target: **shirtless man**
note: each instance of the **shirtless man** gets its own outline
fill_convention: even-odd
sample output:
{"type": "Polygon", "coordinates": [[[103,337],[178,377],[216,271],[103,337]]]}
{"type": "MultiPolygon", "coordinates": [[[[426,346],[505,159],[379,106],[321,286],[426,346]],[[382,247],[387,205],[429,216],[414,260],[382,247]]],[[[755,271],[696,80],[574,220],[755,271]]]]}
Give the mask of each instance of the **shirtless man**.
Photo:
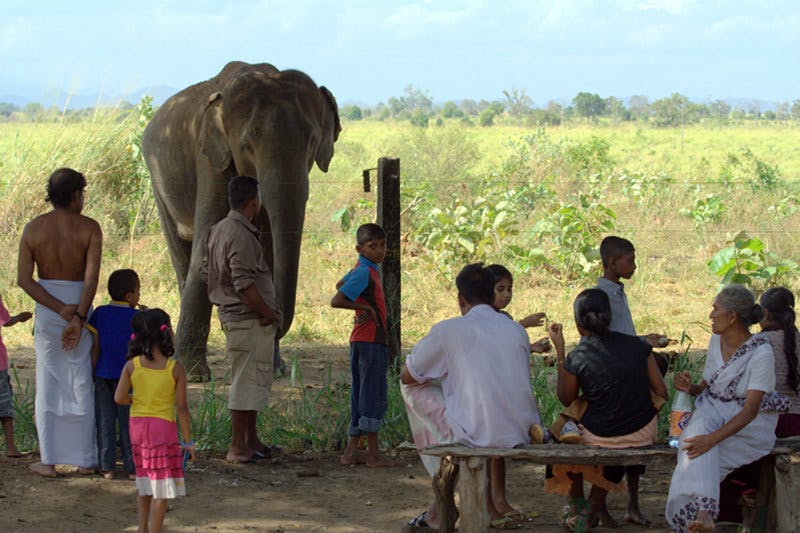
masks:
{"type": "Polygon", "coordinates": [[[21,236],[18,260],[18,284],[36,303],[34,337],[37,362],[36,381],[36,422],[42,461],[29,466],[32,471],[45,477],[55,477],[55,464],[77,465],[80,473],[91,473],[96,465],[93,388],[90,352],[92,340],[83,327],[97,289],[102,247],[102,230],[96,221],[83,215],[85,177],[73,169],[62,168],[55,171],[48,180],[47,199],[54,207],[51,211],[34,219],[27,224],[21,236]],[[34,265],[39,279],[34,281],[34,265]]]}

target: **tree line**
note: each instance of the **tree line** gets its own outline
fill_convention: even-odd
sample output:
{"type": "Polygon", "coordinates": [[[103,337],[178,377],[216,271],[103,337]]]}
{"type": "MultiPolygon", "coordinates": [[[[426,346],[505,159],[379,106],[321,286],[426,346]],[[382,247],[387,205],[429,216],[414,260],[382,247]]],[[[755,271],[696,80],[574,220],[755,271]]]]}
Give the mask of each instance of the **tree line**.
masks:
{"type": "Polygon", "coordinates": [[[724,121],[731,120],[764,120],[773,121],[800,120],[800,100],[779,102],[774,109],[762,110],[763,104],[755,99],[742,107],[734,108],[724,100],[718,99],[708,103],[696,103],[680,93],[652,101],[647,96],[637,95],[628,98],[626,102],[612,96],[603,98],[597,93],[579,92],[566,107],[555,101],[550,101],[543,107],[536,107],[524,89],[503,90],[501,98],[492,101],[467,99],[457,101],[447,101],[440,105],[435,104],[427,91],[408,85],[401,96],[392,97],[374,106],[344,105],[341,109],[342,116],[350,120],[386,120],[390,119],[407,120],[418,126],[427,126],[432,119],[438,123],[445,119],[458,119],[469,125],[491,126],[500,118],[516,123],[558,125],[565,121],[577,120],[596,121],[603,118],[619,121],[644,121],[659,127],[671,127],[708,120],[724,121]]]}
{"type": "MultiPolygon", "coordinates": [[[[537,107],[525,90],[516,88],[502,91],[502,98],[491,100],[466,99],[435,104],[427,91],[408,85],[400,96],[394,96],[374,106],[345,105],[340,108],[341,117],[351,120],[407,120],[418,126],[427,126],[432,120],[440,124],[446,119],[456,119],[467,125],[491,126],[501,119],[507,122],[528,125],[558,125],[563,122],[576,120],[595,121],[599,120],[647,122],[657,127],[672,127],[696,123],[706,120],[725,122],[731,120],[756,120],[777,121],[800,120],[800,99],[780,102],[772,109],[762,110],[764,104],[756,99],[734,109],[726,100],[717,99],[707,103],[696,103],[680,93],[652,101],[647,96],[635,95],[624,101],[613,96],[603,97],[596,93],[578,92],[567,106],[552,100],[542,107],[537,107]]],[[[35,122],[51,122],[69,120],[80,120],[95,113],[97,108],[63,109],[53,106],[46,108],[35,102],[20,107],[9,102],[0,102],[0,121],[35,122]]],[[[134,104],[124,101],[113,107],[123,118],[133,109],[134,104]]]]}

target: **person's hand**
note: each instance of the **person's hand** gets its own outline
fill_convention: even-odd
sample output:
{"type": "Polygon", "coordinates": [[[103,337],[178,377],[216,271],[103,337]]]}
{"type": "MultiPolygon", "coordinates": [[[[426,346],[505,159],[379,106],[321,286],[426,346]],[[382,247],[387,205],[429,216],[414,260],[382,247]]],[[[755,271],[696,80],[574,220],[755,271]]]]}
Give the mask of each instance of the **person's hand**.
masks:
{"type": "Polygon", "coordinates": [[[336,283],[335,287],[338,291],[344,283],[344,280],[340,280],[336,283]]]}
{"type": "Polygon", "coordinates": [[[77,305],[64,305],[59,311],[59,315],[66,321],[68,322],[74,317],[77,310],[77,305]]]}
{"type": "Polygon", "coordinates": [[[281,312],[277,310],[273,309],[275,332],[277,336],[282,332],[283,328],[283,316],[281,312]]]}
{"type": "Polygon", "coordinates": [[[138,310],[139,310],[143,311],[148,310],[148,306],[147,306],[143,304],[138,304],[137,306],[138,310]]]}
{"type": "Polygon", "coordinates": [[[18,314],[14,317],[16,323],[22,323],[27,321],[32,318],[33,314],[30,312],[25,311],[18,314]]]}
{"type": "Polygon", "coordinates": [[[673,378],[673,382],[675,389],[681,391],[686,392],[690,392],[692,385],[691,377],[688,371],[684,371],[682,372],[675,372],[673,378]]]}
{"type": "Polygon", "coordinates": [[[551,345],[549,339],[545,337],[531,344],[531,348],[530,346],[531,353],[545,353],[551,351],[551,345]]]}
{"type": "Polygon", "coordinates": [[[61,340],[62,342],[62,347],[64,351],[70,351],[76,348],[80,339],[83,325],[79,317],[75,314],[68,322],[62,332],[61,340]]]}
{"type": "Polygon", "coordinates": [[[650,345],[657,348],[663,348],[670,344],[670,339],[666,336],[661,334],[655,333],[651,333],[645,336],[646,342],[650,345]]]}
{"type": "Polygon", "coordinates": [[[371,307],[367,307],[366,309],[362,309],[357,313],[355,323],[358,324],[363,324],[369,322],[370,320],[375,322],[377,325],[378,321],[376,311],[371,307]]]}
{"type": "Polygon", "coordinates": [[[716,443],[711,435],[705,434],[703,435],[697,435],[683,440],[683,450],[686,451],[689,459],[693,459],[705,453],[715,446],[716,443]]]}
{"type": "Polygon", "coordinates": [[[546,319],[546,313],[541,312],[539,313],[534,313],[523,318],[518,322],[526,328],[535,327],[541,326],[544,322],[545,317],[546,319]]]}
{"type": "Polygon", "coordinates": [[[548,329],[548,333],[549,337],[554,344],[559,345],[559,344],[564,345],[563,328],[562,324],[554,322],[555,323],[551,323],[548,329]]]}

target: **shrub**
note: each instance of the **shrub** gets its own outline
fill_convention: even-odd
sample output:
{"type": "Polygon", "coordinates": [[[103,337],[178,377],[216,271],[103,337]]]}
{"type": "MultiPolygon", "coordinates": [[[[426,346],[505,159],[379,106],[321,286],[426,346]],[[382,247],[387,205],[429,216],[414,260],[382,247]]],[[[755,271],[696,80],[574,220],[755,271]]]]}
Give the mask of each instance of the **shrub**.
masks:
{"type": "Polygon", "coordinates": [[[764,244],[759,238],[749,236],[744,232],[740,232],[728,241],[729,246],[718,251],[707,263],[711,271],[722,278],[720,284],[738,283],[749,286],[756,290],[762,290],[770,286],[785,284],[788,280],[796,278],[800,273],[800,266],[792,260],[779,258],[776,254],[766,251],[764,244]]]}

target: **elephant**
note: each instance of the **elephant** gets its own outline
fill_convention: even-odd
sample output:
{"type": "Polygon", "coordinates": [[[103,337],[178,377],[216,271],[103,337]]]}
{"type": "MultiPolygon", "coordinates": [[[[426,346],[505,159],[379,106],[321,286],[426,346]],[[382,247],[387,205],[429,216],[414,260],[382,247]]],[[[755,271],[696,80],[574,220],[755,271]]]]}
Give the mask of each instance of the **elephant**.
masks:
{"type": "Polygon", "coordinates": [[[283,325],[275,339],[282,337],[290,328],[294,315],[301,243],[309,189],[308,176],[314,162],[323,173],[328,170],[341,129],[337,104],[331,92],[298,70],[280,70],[267,63],[230,62],[213,78],[188,87],[165,101],[145,128],[142,139],[142,151],[149,170],[156,204],[181,295],[179,323],[176,330],[175,353],[193,376],[206,379],[210,375],[206,355],[212,307],[202,275],[206,238],[211,227],[228,213],[227,186],[229,180],[238,175],[253,176],[259,181],[263,207],[253,221],[260,233],[260,241],[275,284],[277,305],[283,315],[283,325]]]}

